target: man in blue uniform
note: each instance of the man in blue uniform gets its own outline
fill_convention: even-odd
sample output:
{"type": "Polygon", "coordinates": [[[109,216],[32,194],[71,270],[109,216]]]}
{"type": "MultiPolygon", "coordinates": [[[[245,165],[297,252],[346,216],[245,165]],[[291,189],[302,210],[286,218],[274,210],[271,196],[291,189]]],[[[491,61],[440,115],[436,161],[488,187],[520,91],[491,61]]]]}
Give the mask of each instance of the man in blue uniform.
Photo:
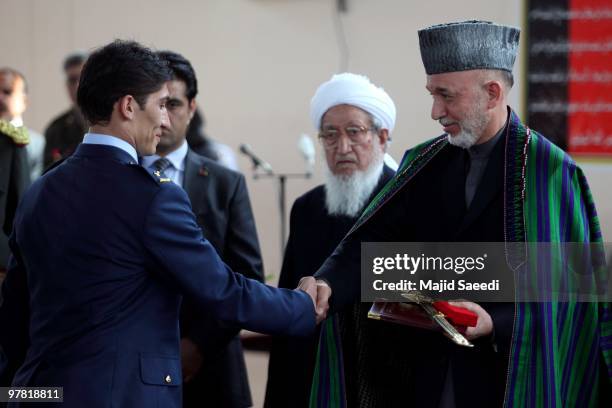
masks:
{"type": "Polygon", "coordinates": [[[133,42],[116,41],[92,53],[83,70],[77,100],[82,112],[91,126],[82,143],[72,156],[39,179],[26,193],[17,211],[14,230],[9,241],[13,256],[3,288],[4,302],[0,310],[0,342],[10,362],[23,332],[15,334],[10,329],[15,322],[29,322],[29,345],[25,359],[12,380],[15,386],[63,386],[65,407],[179,407],[181,399],[181,375],[178,318],[181,294],[229,326],[240,326],[254,331],[295,335],[312,333],[315,323],[313,300],[314,281],[305,280],[300,283],[307,292],[300,290],[275,289],[233,273],[220,259],[211,245],[205,240],[192,212],[186,192],[158,172],[151,174],[138,164],[138,155],[152,155],[160,138],[162,125],[168,121],[165,104],[168,97],[166,82],[172,78],[168,68],[151,50],[133,42]]]}

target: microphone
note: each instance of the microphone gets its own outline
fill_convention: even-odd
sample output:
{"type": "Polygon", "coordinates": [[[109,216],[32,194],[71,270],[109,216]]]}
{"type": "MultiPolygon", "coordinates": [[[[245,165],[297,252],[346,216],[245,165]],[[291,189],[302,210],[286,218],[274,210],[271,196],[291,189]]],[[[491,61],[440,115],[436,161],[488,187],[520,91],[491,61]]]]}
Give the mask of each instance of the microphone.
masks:
{"type": "Polygon", "coordinates": [[[311,175],[315,162],[315,149],[314,144],[311,137],[306,134],[302,134],[298,142],[298,148],[305,160],[307,164],[307,173],[311,175]]]}
{"type": "Polygon", "coordinates": [[[241,144],[239,148],[240,152],[249,157],[253,164],[254,168],[260,167],[264,172],[271,175],[274,173],[272,168],[270,164],[265,161],[261,159],[256,155],[248,144],[241,144]]]}

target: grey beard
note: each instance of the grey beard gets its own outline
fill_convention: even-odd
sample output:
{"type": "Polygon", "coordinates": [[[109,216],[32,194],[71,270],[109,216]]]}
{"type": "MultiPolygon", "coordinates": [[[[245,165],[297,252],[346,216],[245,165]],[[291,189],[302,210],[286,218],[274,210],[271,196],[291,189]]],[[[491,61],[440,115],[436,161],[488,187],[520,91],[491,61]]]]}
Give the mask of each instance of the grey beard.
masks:
{"type": "Polygon", "coordinates": [[[478,139],[477,135],[468,131],[462,130],[459,134],[455,136],[447,135],[448,142],[453,145],[466,149],[470,148],[476,143],[478,139]]]}
{"type": "MultiPolygon", "coordinates": [[[[466,118],[460,123],[461,131],[455,136],[448,135],[448,140],[450,144],[466,149],[474,146],[484,131],[487,125],[487,119],[483,112],[485,112],[486,102],[483,98],[479,98],[472,107],[466,118]]],[[[444,125],[444,120],[440,120],[440,123],[444,125]]]]}
{"type": "Polygon", "coordinates": [[[377,185],[383,170],[384,161],[382,152],[381,151],[365,171],[355,171],[351,176],[343,175],[334,175],[325,165],[325,203],[328,214],[333,215],[342,215],[350,217],[355,217],[359,214],[377,185]]]}

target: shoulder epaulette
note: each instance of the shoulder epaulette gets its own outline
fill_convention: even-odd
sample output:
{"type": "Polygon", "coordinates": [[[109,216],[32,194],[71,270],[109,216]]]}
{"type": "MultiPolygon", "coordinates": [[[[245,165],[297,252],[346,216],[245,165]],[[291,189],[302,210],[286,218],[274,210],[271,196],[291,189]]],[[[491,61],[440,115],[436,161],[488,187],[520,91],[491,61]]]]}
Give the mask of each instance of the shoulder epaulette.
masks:
{"type": "Polygon", "coordinates": [[[163,183],[172,182],[172,179],[167,177],[166,176],[161,174],[161,172],[156,170],[151,173],[157,178],[160,183],[163,183]]]}
{"type": "Polygon", "coordinates": [[[0,133],[4,134],[12,140],[14,144],[21,147],[26,146],[29,142],[29,134],[25,126],[19,127],[14,126],[6,120],[0,120],[0,133]]]}
{"type": "Polygon", "coordinates": [[[165,183],[172,182],[172,180],[164,175],[163,175],[158,171],[151,171],[136,163],[132,164],[129,165],[133,167],[138,167],[141,171],[147,174],[148,176],[159,184],[165,183]]]}

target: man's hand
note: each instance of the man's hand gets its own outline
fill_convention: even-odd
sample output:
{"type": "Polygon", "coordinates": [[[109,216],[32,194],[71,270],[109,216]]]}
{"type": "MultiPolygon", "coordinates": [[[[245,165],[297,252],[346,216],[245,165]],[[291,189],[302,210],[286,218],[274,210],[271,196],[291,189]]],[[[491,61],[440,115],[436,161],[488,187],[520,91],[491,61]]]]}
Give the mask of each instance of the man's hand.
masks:
{"type": "Polygon", "coordinates": [[[187,383],[192,380],[195,375],[200,371],[203,363],[203,357],[198,346],[190,339],[185,337],[181,339],[180,351],[181,351],[182,372],[183,376],[183,383],[187,383]]]}
{"type": "Polygon", "coordinates": [[[317,292],[317,296],[316,311],[317,315],[318,323],[327,318],[327,314],[329,309],[329,298],[331,297],[332,291],[331,287],[325,281],[321,280],[316,281],[317,292]]]}
{"type": "Polygon", "coordinates": [[[464,308],[476,313],[478,317],[476,327],[467,327],[465,334],[465,337],[469,340],[474,340],[480,337],[492,335],[493,331],[493,323],[491,317],[481,306],[476,303],[467,301],[448,301],[451,305],[464,308]]]}
{"type": "Polygon", "coordinates": [[[329,308],[328,300],[331,295],[331,289],[327,283],[323,281],[317,281],[311,276],[301,278],[297,288],[306,292],[311,298],[315,307],[316,319],[317,324],[318,324],[327,317],[327,312],[329,308]]]}

